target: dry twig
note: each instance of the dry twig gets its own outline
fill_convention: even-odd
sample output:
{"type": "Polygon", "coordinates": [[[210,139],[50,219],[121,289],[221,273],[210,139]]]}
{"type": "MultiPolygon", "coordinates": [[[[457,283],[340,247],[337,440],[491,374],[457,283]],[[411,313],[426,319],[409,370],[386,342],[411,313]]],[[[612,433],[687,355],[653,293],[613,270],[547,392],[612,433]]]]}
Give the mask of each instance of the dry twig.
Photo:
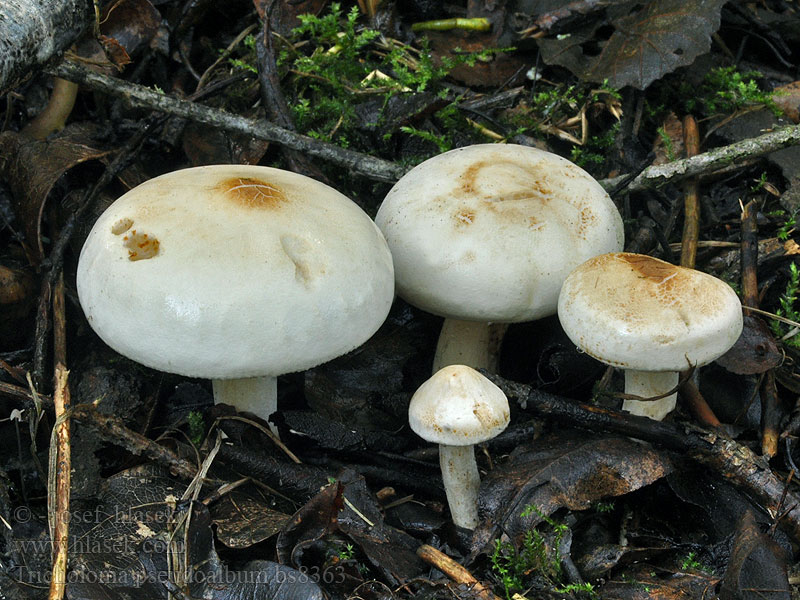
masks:
{"type": "Polygon", "coordinates": [[[351,172],[380,181],[393,182],[404,174],[405,168],[400,165],[305,136],[288,130],[266,121],[257,121],[245,118],[199,104],[174,98],[146,87],[99,74],[74,63],[64,62],[48,70],[49,73],[80,84],[88,89],[124,98],[133,106],[144,107],[228,131],[235,132],[276,143],[296,151],[348,168],[351,172]]]}

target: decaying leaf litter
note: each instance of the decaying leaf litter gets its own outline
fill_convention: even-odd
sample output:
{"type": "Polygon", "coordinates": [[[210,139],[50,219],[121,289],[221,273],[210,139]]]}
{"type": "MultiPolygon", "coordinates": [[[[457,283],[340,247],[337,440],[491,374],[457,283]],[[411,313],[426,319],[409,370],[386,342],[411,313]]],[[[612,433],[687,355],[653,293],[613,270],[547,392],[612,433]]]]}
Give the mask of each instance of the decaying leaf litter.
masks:
{"type": "Polygon", "coordinates": [[[797,45],[800,17],[792,4],[581,2],[354,3],[300,2],[184,3],[126,0],[98,4],[98,15],[77,9],[88,34],[59,42],[67,54],[43,67],[20,51],[13,76],[3,81],[6,98],[2,144],[0,324],[0,397],[3,403],[0,514],[3,518],[2,595],[9,598],[48,597],[461,598],[792,597],[800,523],[796,483],[797,289],[795,217],[798,209],[797,45]],[[478,450],[480,523],[474,532],[453,527],[434,448],[407,427],[409,399],[429,374],[442,320],[397,299],[380,331],[353,352],[310,370],[281,377],[276,438],[264,423],[213,402],[209,382],[150,370],[118,355],[100,341],[85,320],[74,289],[78,253],[94,221],[117,196],[156,175],[190,166],[219,163],[263,164],[292,170],[333,185],[373,216],[394,181],[414,165],[448,149],[488,142],[523,144],[555,152],[583,166],[609,190],[624,220],[626,249],[707,271],[733,286],[746,306],[743,332],[734,348],[713,364],[682,374],[679,407],[662,423],[621,413],[621,374],[575,349],[554,317],[508,326],[492,379],[510,397],[511,426],[478,450]]]}

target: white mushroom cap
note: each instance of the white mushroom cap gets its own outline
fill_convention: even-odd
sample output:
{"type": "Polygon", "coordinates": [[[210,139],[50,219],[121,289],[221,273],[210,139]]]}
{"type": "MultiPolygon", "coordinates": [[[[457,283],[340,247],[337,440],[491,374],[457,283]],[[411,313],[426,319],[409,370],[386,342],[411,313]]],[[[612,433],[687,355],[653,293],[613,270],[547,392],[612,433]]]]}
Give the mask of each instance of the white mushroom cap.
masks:
{"type": "Polygon", "coordinates": [[[476,321],[513,322],[532,320],[555,313],[560,285],[571,270],[592,255],[623,249],[623,228],[620,214],[607,194],[589,174],[566,159],[538,149],[516,145],[484,144],[456,149],[434,157],[417,166],[399,180],[384,199],[375,220],[384,233],[393,254],[398,294],[416,307],[444,317],[476,321]]]}
{"type": "Polygon", "coordinates": [[[409,424],[413,431],[427,441],[452,446],[464,446],[477,444],[493,438],[508,426],[510,415],[508,401],[503,391],[477,371],[465,365],[450,365],[439,370],[419,387],[411,399],[409,407],[409,424]]]}
{"type": "Polygon", "coordinates": [[[592,258],[575,269],[565,280],[559,299],[558,314],[563,328],[571,340],[588,354],[607,364],[628,369],[647,371],[679,371],[709,363],[725,353],[737,340],[742,330],[742,314],[740,300],[730,286],[713,276],[691,269],[681,267],[647,256],[628,253],[611,253],[592,258]]]}
{"type": "Polygon", "coordinates": [[[384,321],[393,300],[393,269],[390,253],[381,232],[357,205],[331,187],[295,173],[260,166],[220,165],[180,170],[149,180],[116,200],[96,222],[82,249],[77,274],[78,297],[91,326],[110,347],[138,362],[163,371],[214,379],[271,376],[306,369],[347,352],[367,340],[384,321]]]}

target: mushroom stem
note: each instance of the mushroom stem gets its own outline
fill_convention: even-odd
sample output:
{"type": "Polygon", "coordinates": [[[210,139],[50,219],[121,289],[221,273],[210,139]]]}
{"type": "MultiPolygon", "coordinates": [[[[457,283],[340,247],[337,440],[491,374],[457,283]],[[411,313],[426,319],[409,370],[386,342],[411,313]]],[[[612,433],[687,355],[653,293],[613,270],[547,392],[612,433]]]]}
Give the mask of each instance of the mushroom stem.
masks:
{"type": "Polygon", "coordinates": [[[472,445],[458,446],[439,444],[439,455],[441,471],[452,519],[457,526],[474,530],[478,524],[477,502],[480,479],[472,445]]]}
{"type": "Polygon", "coordinates": [[[34,139],[43,140],[51,134],[63,129],[76,101],[78,90],[78,84],[55,77],[52,91],[47,105],[34,119],[23,128],[22,133],[27,136],[34,139]]]}
{"type": "Polygon", "coordinates": [[[216,379],[212,381],[214,400],[216,404],[226,404],[234,406],[240,412],[244,411],[249,412],[267,421],[273,432],[277,433],[277,429],[269,420],[269,416],[277,411],[277,378],[269,376],[235,379],[216,379]]]}
{"type": "MultiPolygon", "coordinates": [[[[625,370],[625,393],[647,398],[661,395],[675,388],[679,382],[679,373],[670,371],[658,372],[635,370],[625,370]]],[[[676,407],[677,392],[660,399],[651,401],[624,400],[622,409],[634,415],[643,416],[660,421],[676,407]]]]}
{"type": "Polygon", "coordinates": [[[445,366],[460,364],[477,369],[484,369],[490,372],[496,372],[498,360],[499,347],[506,328],[506,324],[494,324],[477,321],[469,321],[447,318],[443,324],[438,341],[433,364],[433,374],[445,366]]]}

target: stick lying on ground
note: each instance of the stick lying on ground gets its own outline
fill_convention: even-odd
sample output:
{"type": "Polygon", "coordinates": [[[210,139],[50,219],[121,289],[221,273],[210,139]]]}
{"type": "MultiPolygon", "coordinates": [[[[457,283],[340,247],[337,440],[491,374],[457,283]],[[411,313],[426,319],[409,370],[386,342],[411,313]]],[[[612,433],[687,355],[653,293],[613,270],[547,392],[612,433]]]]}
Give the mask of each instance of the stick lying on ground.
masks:
{"type": "MultiPolygon", "coordinates": [[[[255,121],[202,105],[168,96],[146,87],[99,74],[74,63],[64,62],[46,71],[51,75],[81,84],[89,89],[116,96],[125,97],[131,105],[152,109],[229,131],[241,133],[283,145],[288,148],[349,168],[352,172],[372,179],[393,183],[405,173],[406,168],[398,164],[324,142],[282,128],[267,121],[255,121]]],[[[647,168],[628,185],[627,190],[637,191],[716,171],[747,159],[762,156],[776,150],[800,143],[800,124],[777,129],[756,138],[741,141],[681,160],[647,168]]],[[[607,179],[600,182],[605,189],[613,189],[625,176],[607,179]]]]}

